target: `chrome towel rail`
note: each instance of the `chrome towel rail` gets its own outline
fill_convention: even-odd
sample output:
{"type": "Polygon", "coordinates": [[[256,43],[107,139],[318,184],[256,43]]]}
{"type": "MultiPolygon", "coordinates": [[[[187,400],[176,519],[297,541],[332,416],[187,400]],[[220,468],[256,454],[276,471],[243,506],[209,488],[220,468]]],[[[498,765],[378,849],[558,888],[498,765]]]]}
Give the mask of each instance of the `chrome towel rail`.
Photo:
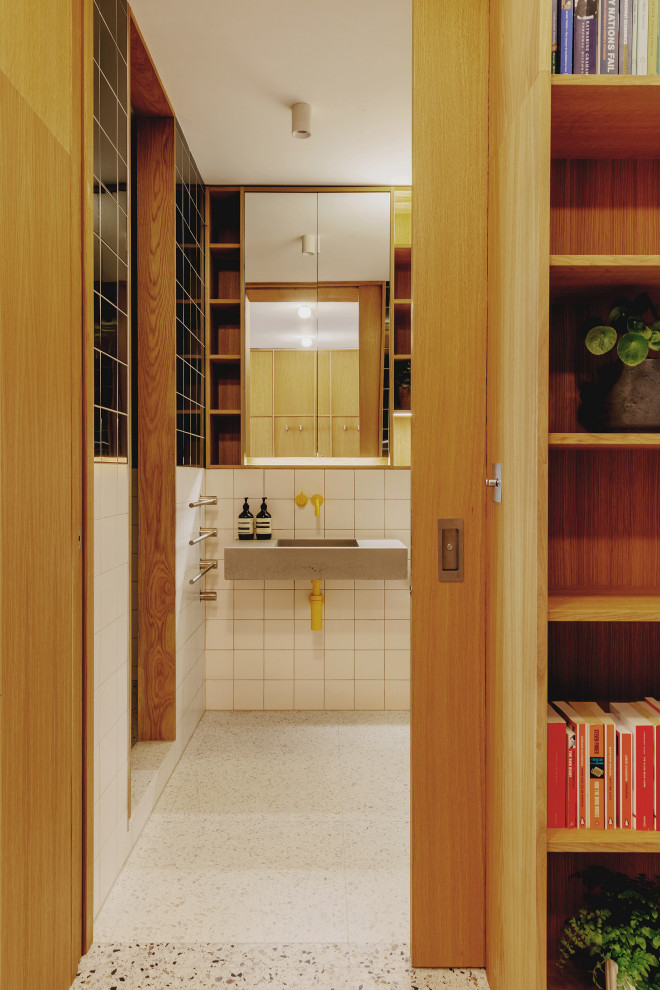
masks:
{"type": "Polygon", "coordinates": [[[190,579],[189,584],[192,585],[196,584],[210,569],[217,569],[218,564],[217,560],[200,560],[200,567],[202,568],[198,574],[194,578],[190,579]]]}
{"type": "Polygon", "coordinates": [[[199,595],[200,601],[217,601],[217,591],[200,591],[199,595]]]}
{"type": "Polygon", "coordinates": [[[189,540],[189,545],[192,546],[198,544],[211,537],[217,537],[218,533],[218,529],[200,529],[200,535],[193,539],[189,540]]]}
{"type": "Polygon", "coordinates": [[[189,507],[199,507],[207,505],[217,505],[217,496],[206,496],[200,494],[200,495],[197,501],[191,502],[189,503],[189,507]]]}

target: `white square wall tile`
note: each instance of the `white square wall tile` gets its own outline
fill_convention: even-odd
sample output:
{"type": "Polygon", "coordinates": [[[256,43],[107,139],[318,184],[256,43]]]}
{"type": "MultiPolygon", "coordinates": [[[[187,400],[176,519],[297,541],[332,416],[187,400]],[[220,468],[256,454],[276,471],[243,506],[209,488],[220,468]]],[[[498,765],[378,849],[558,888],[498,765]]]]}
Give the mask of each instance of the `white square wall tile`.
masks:
{"type": "Polygon", "coordinates": [[[268,510],[271,515],[271,522],[273,533],[283,530],[289,531],[295,529],[295,512],[297,508],[293,499],[288,500],[280,499],[268,500],[268,510]]]}
{"type": "Polygon", "coordinates": [[[256,591],[234,590],[234,607],[233,614],[235,620],[256,620],[264,618],[264,592],[260,591],[256,591]]]}
{"type": "Polygon", "coordinates": [[[385,472],[385,499],[410,499],[410,483],[411,473],[409,468],[403,469],[390,469],[385,472]]]}
{"type": "Polygon", "coordinates": [[[410,680],[410,653],[409,649],[395,650],[386,649],[385,654],[385,675],[386,679],[399,680],[410,680]]]}
{"type": "Polygon", "coordinates": [[[411,512],[410,501],[406,500],[385,500],[385,528],[388,530],[401,530],[406,531],[410,529],[411,525],[411,512]]]}
{"type": "Polygon", "coordinates": [[[234,649],[263,649],[264,643],[264,624],[263,620],[234,620],[234,649]]]}
{"type": "Polygon", "coordinates": [[[410,649],[410,620],[395,620],[385,619],[385,643],[387,649],[410,649]]]}
{"type": "Polygon", "coordinates": [[[325,525],[326,529],[340,530],[353,530],[354,526],[354,507],[355,503],[351,500],[346,500],[328,499],[322,508],[325,514],[325,525]]]}
{"type": "Polygon", "coordinates": [[[261,650],[235,650],[233,655],[234,657],[234,677],[236,680],[249,679],[263,679],[264,671],[264,652],[261,650]]]}
{"type": "Polygon", "coordinates": [[[267,619],[264,624],[264,648],[269,650],[282,649],[290,649],[294,648],[295,642],[295,628],[293,619],[267,619]]]}
{"type": "Polygon", "coordinates": [[[295,495],[302,491],[310,500],[306,509],[311,505],[311,498],[313,494],[319,494],[325,497],[325,471],[317,469],[296,469],[295,474],[294,486],[295,488],[295,495]]]}
{"type": "Polygon", "coordinates": [[[353,620],[337,619],[339,620],[330,619],[325,621],[325,645],[326,649],[354,649],[354,624],[353,620]]]}
{"type": "Polygon", "coordinates": [[[325,601],[325,615],[326,621],[334,619],[353,619],[355,611],[355,593],[351,590],[327,590],[324,595],[325,601]]]}
{"type": "Polygon", "coordinates": [[[380,650],[384,650],[384,622],[381,620],[356,620],[355,625],[355,649],[380,650]]]}
{"type": "Polygon", "coordinates": [[[291,678],[290,680],[264,680],[264,710],[293,710],[294,704],[294,682],[291,678]]]}
{"type": "Polygon", "coordinates": [[[205,610],[206,620],[215,619],[232,619],[234,614],[234,605],[233,590],[225,590],[221,589],[216,591],[216,601],[205,603],[205,610]]]}
{"type": "Polygon", "coordinates": [[[275,499],[283,499],[292,501],[297,493],[294,489],[295,485],[295,474],[294,470],[284,469],[265,469],[264,476],[264,492],[268,500],[275,499]]]}
{"type": "Polygon", "coordinates": [[[341,680],[327,681],[325,685],[325,710],[354,710],[354,680],[341,680]]]}
{"type": "Polygon", "coordinates": [[[353,650],[325,650],[325,675],[326,681],[332,679],[353,679],[355,675],[355,656],[353,650]]]}
{"type": "Polygon", "coordinates": [[[262,468],[244,468],[234,470],[233,475],[233,489],[234,499],[238,498],[242,500],[246,497],[261,501],[264,494],[264,472],[262,468]]]}
{"type": "Polygon", "coordinates": [[[264,697],[263,686],[263,680],[234,680],[234,710],[262,710],[264,697]]]}
{"type": "Polygon", "coordinates": [[[204,484],[200,491],[194,491],[195,500],[199,494],[214,495],[219,498],[228,499],[233,498],[234,490],[234,471],[231,469],[210,469],[205,471],[204,484]]]}
{"type": "Polygon", "coordinates": [[[310,617],[308,616],[305,620],[294,620],[295,642],[295,649],[323,649],[325,645],[325,630],[319,631],[312,631],[310,627],[310,617]]]}
{"type": "Polygon", "coordinates": [[[294,590],[272,590],[266,589],[265,594],[265,616],[266,620],[275,619],[292,621],[294,617],[294,590]]]}
{"type": "Polygon", "coordinates": [[[324,706],[324,684],[323,680],[296,680],[294,687],[294,708],[297,710],[323,710],[324,706]]]}
{"type": "Polygon", "coordinates": [[[359,680],[355,679],[355,706],[356,710],[382,710],[384,707],[384,682],[376,680],[359,680]]]}
{"type": "Polygon", "coordinates": [[[264,678],[267,680],[292,680],[294,676],[294,650],[279,650],[266,648],[264,655],[264,678]]]}
{"type": "Polygon", "coordinates": [[[360,590],[355,591],[355,614],[356,620],[378,619],[383,620],[386,614],[385,607],[385,598],[383,590],[360,590]]]}
{"type": "Polygon", "coordinates": [[[207,680],[215,679],[218,680],[225,680],[232,679],[234,675],[233,662],[234,655],[233,650],[205,650],[205,676],[207,680]]]}
{"type": "Polygon", "coordinates": [[[408,680],[385,680],[385,709],[390,710],[400,710],[407,711],[410,707],[410,684],[408,680]]]}
{"type": "Polygon", "coordinates": [[[355,471],[355,497],[356,501],[366,499],[384,499],[385,489],[385,470],[375,469],[364,469],[355,471]]]}
{"type": "Polygon", "coordinates": [[[384,676],[384,650],[355,650],[355,678],[358,679],[383,680],[384,676]]]}
{"type": "Polygon", "coordinates": [[[405,590],[391,590],[387,589],[385,592],[385,617],[389,620],[395,620],[400,619],[409,620],[410,616],[410,592],[405,590]]]}
{"type": "Polygon", "coordinates": [[[342,469],[325,469],[325,494],[328,500],[334,499],[349,500],[354,500],[354,471],[342,469]]]}
{"type": "Polygon", "coordinates": [[[355,502],[355,526],[356,530],[372,529],[377,530],[384,529],[385,508],[385,504],[384,500],[363,499],[355,502]]]}
{"type": "Polygon", "coordinates": [[[210,619],[206,621],[206,649],[233,649],[233,620],[229,618],[226,619],[210,619]]]}
{"type": "Polygon", "coordinates": [[[325,673],[325,651],[321,650],[295,650],[295,680],[320,680],[324,679],[325,673]]]}
{"type": "MultiPolygon", "coordinates": [[[[311,620],[311,607],[309,599],[312,589],[311,582],[308,586],[302,589],[297,587],[294,593],[294,618],[301,621],[307,620],[309,624],[311,620]]],[[[322,584],[321,591],[325,598],[324,588],[322,584]]],[[[324,604],[324,619],[326,614],[324,604]]]]}

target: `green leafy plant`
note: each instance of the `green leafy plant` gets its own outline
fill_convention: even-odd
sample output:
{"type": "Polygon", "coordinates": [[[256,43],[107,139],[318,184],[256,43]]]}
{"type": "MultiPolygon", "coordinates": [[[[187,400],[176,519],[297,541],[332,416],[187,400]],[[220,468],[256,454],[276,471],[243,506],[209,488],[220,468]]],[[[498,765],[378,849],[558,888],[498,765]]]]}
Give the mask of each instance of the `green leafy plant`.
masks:
{"type": "Polygon", "coordinates": [[[608,325],[595,322],[587,332],[585,342],[587,349],[594,355],[602,355],[609,352],[616,346],[618,356],[625,365],[633,367],[645,360],[650,350],[660,351],[660,320],[654,306],[647,294],[642,294],[633,302],[625,299],[618,301],[610,312],[608,325]],[[645,318],[650,313],[654,319],[648,324],[645,318]]]}
{"type": "Polygon", "coordinates": [[[396,388],[402,388],[410,390],[411,384],[411,360],[395,361],[394,376],[396,388]]]}
{"type": "Polygon", "coordinates": [[[618,965],[618,990],[660,990],[660,877],[648,878],[643,875],[631,876],[611,872],[603,867],[595,866],[575,875],[584,882],[586,894],[585,902],[576,915],[565,922],[560,939],[560,966],[565,966],[570,959],[581,968],[590,971],[595,986],[604,987],[605,962],[612,958],[618,965]]]}

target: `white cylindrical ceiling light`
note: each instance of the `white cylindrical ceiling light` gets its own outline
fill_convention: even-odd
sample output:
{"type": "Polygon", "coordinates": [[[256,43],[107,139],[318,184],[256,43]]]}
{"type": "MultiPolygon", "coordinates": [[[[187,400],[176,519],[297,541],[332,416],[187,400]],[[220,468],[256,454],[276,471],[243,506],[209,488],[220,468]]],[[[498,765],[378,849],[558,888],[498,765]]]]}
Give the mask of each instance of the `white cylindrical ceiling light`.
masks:
{"type": "Polygon", "coordinates": [[[302,253],[305,255],[316,255],[316,236],[312,234],[304,234],[302,237],[302,253]]]}
{"type": "Polygon", "coordinates": [[[292,105],[292,132],[293,136],[299,139],[305,139],[311,137],[311,106],[307,103],[299,102],[292,105]]]}

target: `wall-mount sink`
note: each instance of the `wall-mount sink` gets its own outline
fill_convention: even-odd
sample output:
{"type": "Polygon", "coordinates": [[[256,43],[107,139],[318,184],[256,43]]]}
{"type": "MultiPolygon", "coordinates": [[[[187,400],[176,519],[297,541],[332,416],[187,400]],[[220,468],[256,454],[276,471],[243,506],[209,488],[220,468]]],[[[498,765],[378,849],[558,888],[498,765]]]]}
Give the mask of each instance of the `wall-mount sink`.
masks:
{"type": "Polygon", "coordinates": [[[356,580],[388,580],[405,579],[408,575],[408,549],[400,540],[379,540],[310,538],[306,539],[287,539],[268,541],[237,541],[224,549],[224,576],[229,580],[339,579],[356,580]]]}

